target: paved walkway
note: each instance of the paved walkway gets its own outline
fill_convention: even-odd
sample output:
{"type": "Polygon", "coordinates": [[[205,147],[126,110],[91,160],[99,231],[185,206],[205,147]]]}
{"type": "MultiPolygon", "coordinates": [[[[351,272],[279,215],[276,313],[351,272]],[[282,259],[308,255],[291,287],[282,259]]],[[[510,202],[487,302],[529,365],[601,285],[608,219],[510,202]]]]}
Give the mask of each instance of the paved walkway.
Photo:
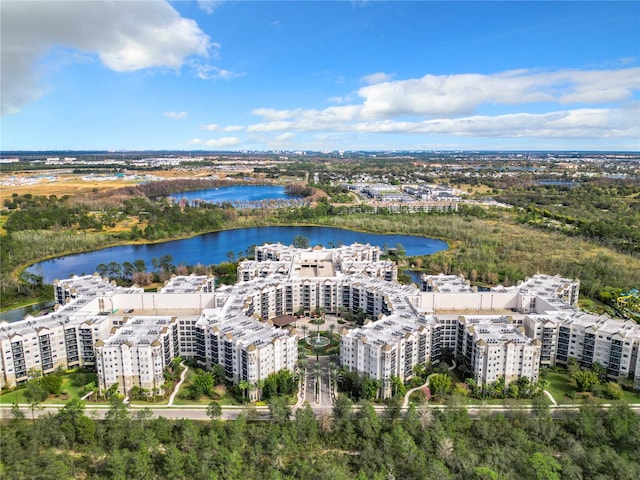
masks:
{"type": "Polygon", "coordinates": [[[189,368],[183,363],[180,365],[184,367],[184,369],[181,374],[179,382],[175,386],[174,390],[169,398],[168,402],[168,406],[173,406],[174,400],[179,390],[185,379],[186,374],[189,368]]]}
{"type": "Polygon", "coordinates": [[[554,406],[558,406],[558,404],[554,398],[551,393],[546,390],[544,390],[543,393],[547,396],[554,406]]]}
{"type": "MultiPolygon", "coordinates": [[[[417,391],[429,386],[429,380],[431,375],[430,374],[427,378],[426,382],[424,384],[417,387],[413,388],[406,392],[403,403],[402,408],[407,408],[408,406],[409,399],[410,395],[416,391],[417,391]]],[[[456,363],[457,362],[453,361],[453,365],[446,370],[450,371],[456,368],[456,363]]],[[[554,403],[554,405],[558,405],[555,402],[554,403]]]]}

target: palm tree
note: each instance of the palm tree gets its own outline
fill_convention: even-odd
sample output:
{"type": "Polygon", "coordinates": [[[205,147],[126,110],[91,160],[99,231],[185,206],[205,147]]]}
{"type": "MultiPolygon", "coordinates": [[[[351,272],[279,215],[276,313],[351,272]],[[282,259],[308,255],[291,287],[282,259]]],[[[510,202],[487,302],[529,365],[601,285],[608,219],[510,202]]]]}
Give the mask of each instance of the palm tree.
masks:
{"type": "Polygon", "coordinates": [[[313,366],[313,373],[315,381],[315,390],[316,398],[318,397],[320,390],[320,379],[322,372],[322,368],[320,364],[316,362],[313,366]]]}
{"type": "Polygon", "coordinates": [[[263,389],[265,385],[265,380],[263,379],[259,379],[256,383],[256,384],[258,391],[258,401],[261,401],[263,389]]]}
{"type": "Polygon", "coordinates": [[[334,332],[336,328],[336,325],[334,324],[330,324],[328,328],[329,328],[330,332],[330,337],[332,341],[334,337],[334,332]]]}
{"type": "Polygon", "coordinates": [[[340,369],[336,363],[331,361],[328,365],[334,397],[336,396],[337,392],[338,377],[340,374],[340,369]]]}
{"type": "Polygon", "coordinates": [[[308,360],[305,358],[300,358],[299,356],[298,363],[298,368],[302,371],[306,371],[306,367],[308,366],[308,360]]]}
{"type": "Polygon", "coordinates": [[[303,332],[303,339],[307,338],[306,337],[306,334],[309,329],[309,326],[307,325],[303,325],[302,324],[301,329],[303,332]]]}
{"type": "Polygon", "coordinates": [[[250,384],[245,380],[243,380],[239,382],[238,387],[242,390],[243,396],[243,403],[244,403],[246,391],[250,388],[250,384]]]}

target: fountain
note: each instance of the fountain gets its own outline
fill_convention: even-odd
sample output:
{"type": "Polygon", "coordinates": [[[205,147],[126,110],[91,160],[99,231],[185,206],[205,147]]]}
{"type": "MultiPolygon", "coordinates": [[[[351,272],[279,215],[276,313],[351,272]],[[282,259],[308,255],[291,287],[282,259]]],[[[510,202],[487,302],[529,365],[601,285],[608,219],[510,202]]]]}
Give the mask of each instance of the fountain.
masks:
{"type": "Polygon", "coordinates": [[[311,337],[307,339],[307,343],[313,348],[321,348],[326,346],[329,345],[330,341],[328,338],[320,335],[320,332],[318,332],[316,337],[315,338],[311,338],[311,337]]]}

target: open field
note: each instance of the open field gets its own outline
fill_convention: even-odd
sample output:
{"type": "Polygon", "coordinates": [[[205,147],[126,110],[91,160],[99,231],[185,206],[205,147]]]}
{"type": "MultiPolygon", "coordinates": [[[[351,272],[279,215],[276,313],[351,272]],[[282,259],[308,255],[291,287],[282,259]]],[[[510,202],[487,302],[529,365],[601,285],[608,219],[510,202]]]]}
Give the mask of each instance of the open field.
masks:
{"type": "MultiPolygon", "coordinates": [[[[554,372],[550,371],[544,373],[541,377],[549,381],[549,385],[547,389],[552,395],[558,404],[580,404],[586,396],[593,396],[589,393],[578,393],[575,381],[571,378],[567,372],[561,371],[554,372]],[[567,395],[575,395],[574,400],[567,395]]],[[[622,402],[635,404],[640,402],[640,394],[623,390],[622,402]]],[[[601,403],[609,403],[611,400],[604,398],[597,397],[596,400],[601,403]]]]}
{"type": "MultiPolygon", "coordinates": [[[[212,172],[206,168],[198,171],[160,170],[137,172],[128,172],[126,177],[116,179],[112,178],[102,179],[102,173],[84,181],[83,177],[90,177],[85,173],[61,173],[54,170],[49,172],[6,174],[0,175],[0,202],[10,197],[14,194],[22,195],[27,194],[47,196],[54,195],[60,197],[66,195],[71,196],[100,191],[106,191],[139,184],[151,177],[162,177],[156,179],[193,178],[209,178],[212,172]]],[[[105,177],[110,177],[110,174],[104,174],[105,177]]],[[[223,172],[220,176],[227,176],[223,172]]]]}
{"type": "MultiPolygon", "coordinates": [[[[102,181],[96,180],[87,181],[83,180],[81,175],[60,175],[54,180],[43,179],[37,183],[30,184],[3,185],[0,189],[0,200],[3,201],[15,194],[23,195],[28,193],[34,195],[39,195],[46,196],[55,195],[59,197],[66,195],[75,195],[97,191],[104,191],[137,184],[137,181],[115,180],[106,180],[102,181]]],[[[28,177],[33,178],[33,175],[16,175],[17,178],[24,179],[28,177]]],[[[2,180],[7,179],[3,175],[2,180]]]]}

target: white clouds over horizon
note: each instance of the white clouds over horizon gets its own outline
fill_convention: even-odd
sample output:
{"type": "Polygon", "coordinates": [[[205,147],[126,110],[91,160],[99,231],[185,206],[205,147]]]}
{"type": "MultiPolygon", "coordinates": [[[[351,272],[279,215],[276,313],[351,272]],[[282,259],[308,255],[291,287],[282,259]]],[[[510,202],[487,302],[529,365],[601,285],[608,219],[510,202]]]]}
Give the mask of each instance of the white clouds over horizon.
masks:
{"type": "Polygon", "coordinates": [[[223,148],[237,146],[241,144],[242,140],[236,137],[224,137],[217,139],[203,140],[199,138],[195,138],[188,142],[188,145],[193,146],[204,146],[214,148],[223,148]]]}
{"type": "MultiPolygon", "coordinates": [[[[96,1],[78,1],[32,2],[2,1],[0,5],[2,9],[1,75],[2,87],[2,115],[18,113],[22,107],[43,95],[47,89],[42,84],[41,72],[37,71],[36,62],[55,47],[62,47],[97,55],[106,67],[117,72],[127,72],[158,67],[178,70],[188,57],[195,56],[206,60],[218,48],[193,20],[182,18],[168,2],[96,1]]],[[[224,71],[218,71],[218,75],[224,77],[224,71]]]]}
{"type": "Polygon", "coordinates": [[[514,70],[492,74],[426,75],[417,79],[387,81],[388,74],[373,74],[373,79],[382,81],[358,89],[359,104],[333,106],[322,109],[289,109],[257,108],[251,112],[265,121],[246,126],[247,132],[265,133],[290,132],[347,132],[395,134],[402,133],[465,136],[529,138],[640,138],[640,106],[634,99],[639,89],[640,67],[612,70],[562,70],[554,71],[514,70]],[[478,110],[500,104],[513,112],[491,115],[479,114],[478,110]],[[540,104],[545,112],[529,113],[522,105],[540,104]],[[577,105],[575,109],[566,108],[570,105],[577,105]]]}
{"type": "Polygon", "coordinates": [[[213,0],[0,0],[0,76],[3,114],[0,142],[5,150],[69,148],[142,149],[176,148],[277,149],[407,149],[441,145],[537,147],[542,145],[640,150],[640,53],[637,47],[637,6],[629,3],[496,2],[487,16],[485,2],[471,2],[462,9],[453,2],[402,2],[402,8],[390,1],[369,2],[364,10],[341,2],[225,2],[213,0]]]}

